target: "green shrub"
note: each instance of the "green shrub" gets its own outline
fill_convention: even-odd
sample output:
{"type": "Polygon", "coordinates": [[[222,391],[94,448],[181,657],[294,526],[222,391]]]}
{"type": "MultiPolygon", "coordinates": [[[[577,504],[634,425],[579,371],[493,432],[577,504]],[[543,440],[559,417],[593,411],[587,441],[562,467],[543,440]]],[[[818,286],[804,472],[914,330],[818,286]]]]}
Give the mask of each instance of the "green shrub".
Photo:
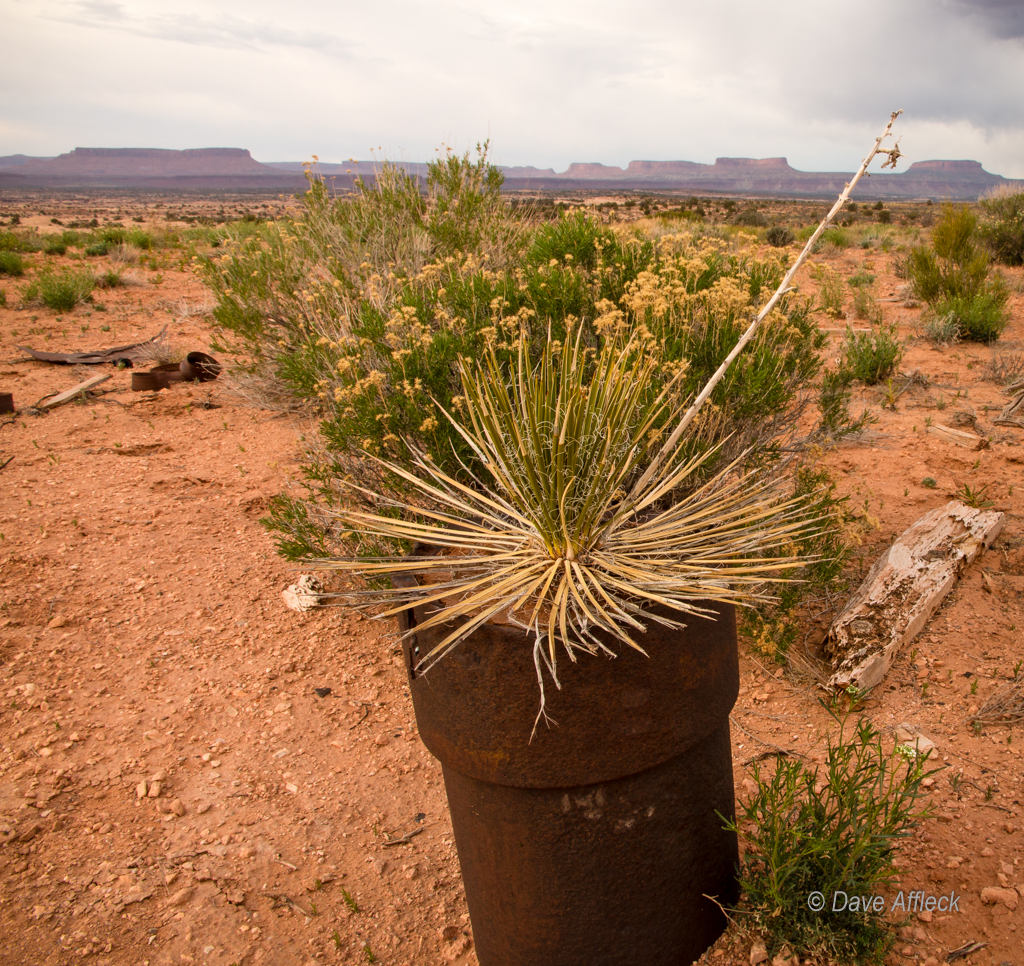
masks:
{"type": "Polygon", "coordinates": [[[107,255],[111,247],[111,243],[104,241],[87,244],[84,249],[84,255],[92,257],[99,257],[107,255]]]}
{"type": "Polygon", "coordinates": [[[955,296],[937,301],[933,306],[936,316],[947,325],[954,325],[962,339],[980,342],[990,342],[999,338],[1009,321],[1005,307],[1008,297],[1002,284],[991,284],[989,288],[972,297],[966,296],[955,296]]]}
{"type": "Polygon", "coordinates": [[[844,249],[850,247],[852,240],[849,231],[842,227],[833,226],[825,230],[819,237],[814,248],[815,253],[829,248],[838,249],[844,249]]]}
{"type": "Polygon", "coordinates": [[[67,248],[67,244],[63,240],[61,236],[51,236],[44,239],[42,244],[42,248],[45,254],[62,256],[66,254],[67,248]]]}
{"type": "Polygon", "coordinates": [[[882,313],[881,308],[874,298],[869,286],[860,285],[854,288],[854,312],[857,319],[870,321],[875,324],[880,324],[882,320],[882,313]]]}
{"type": "Polygon", "coordinates": [[[765,234],[765,239],[768,244],[773,247],[787,247],[793,243],[794,239],[794,233],[786,226],[777,225],[769,228],[765,234]]]}
{"type": "Polygon", "coordinates": [[[22,238],[10,231],[0,232],[0,252],[20,252],[24,250],[22,238]]]}
{"type": "Polygon", "coordinates": [[[20,255],[16,251],[8,250],[0,250],[0,274],[15,276],[23,276],[25,267],[24,261],[20,255]]]}
{"type": "Polygon", "coordinates": [[[757,789],[746,802],[741,802],[737,820],[724,819],[726,828],[737,832],[745,848],[739,865],[744,908],[767,938],[769,957],[787,946],[793,952],[881,965],[896,937],[885,915],[895,897],[886,896],[881,910],[843,907],[839,892],[851,897],[874,895],[898,874],[893,861],[898,842],[927,814],[927,807],[918,807],[922,781],[935,772],[927,770],[928,757],[884,751],[881,735],[868,718],[859,718],[851,735],[844,716],[837,735],[828,737],[823,772],[793,757],[778,757],[768,775],[755,760],[752,770],[757,789]]]}
{"type": "Polygon", "coordinates": [[[980,202],[986,217],[980,229],[981,236],[992,251],[997,261],[1013,266],[1024,264],[1024,191],[1002,188],[980,202]]]}
{"type": "Polygon", "coordinates": [[[0,288],[0,307],[7,307],[7,297],[6,290],[0,288]]]}
{"type": "Polygon", "coordinates": [[[870,385],[883,381],[894,373],[904,354],[903,344],[898,340],[896,327],[880,326],[871,332],[855,332],[848,327],[842,349],[842,368],[850,373],[852,377],[870,385]]]}
{"type": "Polygon", "coordinates": [[[96,287],[102,289],[108,289],[126,285],[121,273],[115,270],[111,269],[94,277],[94,282],[96,287]]]}
{"type": "MultiPolygon", "coordinates": [[[[272,506],[268,525],[279,533],[279,546],[288,556],[323,555],[345,538],[331,517],[339,478],[362,480],[376,472],[366,453],[398,461],[410,459],[407,443],[432,454],[443,468],[468,480],[478,458],[435,405],[460,415],[459,359],[478,359],[490,344],[507,365],[523,339],[535,361],[547,343],[582,329],[587,347],[598,352],[609,338],[631,334],[657,348],[661,381],[683,373],[673,391],[685,398],[695,392],[718,367],[785,272],[784,259],[734,254],[727,240],[706,236],[702,228],[651,238],[629,227],[612,228],[580,211],[562,212],[552,221],[530,222],[529,210],[507,205],[496,188],[499,176],[485,169],[481,155],[437,161],[424,187],[392,165],[383,165],[373,185],[357,182],[353,195],[335,198],[316,177],[303,197],[302,217],[293,221],[231,226],[216,257],[199,256],[216,301],[217,347],[248,359],[247,379],[264,379],[270,395],[288,394],[321,417],[306,467],[308,495],[304,500],[280,498],[272,506]]],[[[808,302],[788,295],[718,386],[691,446],[701,451],[729,437],[720,459],[756,444],[770,460],[773,441],[793,427],[801,390],[817,375],[824,338],[812,320],[808,302]]]]}
{"type": "Polygon", "coordinates": [[[843,316],[846,296],[844,280],[840,274],[824,265],[819,264],[814,267],[812,274],[819,284],[818,298],[822,311],[833,318],[839,318],[843,316]]]}
{"type": "Polygon", "coordinates": [[[762,227],[767,226],[768,220],[764,214],[753,208],[748,208],[735,215],[734,224],[751,227],[762,227]]]}
{"type": "Polygon", "coordinates": [[[145,251],[152,250],[155,246],[155,241],[152,234],[141,229],[133,228],[127,232],[124,242],[137,248],[145,251]]]}
{"type": "Polygon", "coordinates": [[[94,284],[91,273],[66,270],[58,274],[48,271],[40,274],[27,288],[25,294],[25,301],[39,303],[57,311],[68,312],[91,294],[94,284]]]}
{"type": "Polygon", "coordinates": [[[984,341],[996,339],[1007,324],[1006,305],[1009,295],[1000,277],[989,278],[990,268],[988,255],[976,245],[977,218],[967,205],[944,204],[932,233],[932,248],[918,247],[910,252],[907,264],[913,294],[929,304],[936,317],[956,321],[961,337],[984,341]]]}

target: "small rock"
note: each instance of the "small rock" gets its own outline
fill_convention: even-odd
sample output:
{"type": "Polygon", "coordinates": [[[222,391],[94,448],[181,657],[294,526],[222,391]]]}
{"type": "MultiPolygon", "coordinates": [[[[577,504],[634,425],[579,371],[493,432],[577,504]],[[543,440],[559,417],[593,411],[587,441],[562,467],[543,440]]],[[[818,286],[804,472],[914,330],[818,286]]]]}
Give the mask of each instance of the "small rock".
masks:
{"type": "Polygon", "coordinates": [[[179,798],[175,798],[170,802],[169,810],[178,817],[183,817],[186,813],[186,808],[179,798]]]}
{"type": "Polygon", "coordinates": [[[922,756],[936,750],[935,743],[921,732],[915,725],[906,722],[897,726],[896,732],[898,740],[903,744],[913,749],[922,756]]]}
{"type": "Polygon", "coordinates": [[[154,772],[150,779],[151,781],[160,783],[165,781],[167,777],[167,772],[163,770],[159,770],[154,772]]]}
{"type": "Polygon", "coordinates": [[[989,847],[986,847],[981,850],[980,856],[985,857],[990,857],[994,855],[994,851],[989,847]]]}
{"type": "Polygon", "coordinates": [[[950,869],[958,869],[962,862],[962,858],[957,856],[953,856],[946,862],[946,867],[950,869]]]}
{"type": "Polygon", "coordinates": [[[288,791],[294,794],[298,792],[298,786],[293,783],[289,782],[284,786],[288,791]]]}
{"type": "Polygon", "coordinates": [[[49,621],[47,625],[48,629],[54,629],[66,626],[67,620],[64,615],[59,615],[49,621]]]}
{"type": "Polygon", "coordinates": [[[43,831],[42,826],[38,824],[33,824],[23,831],[18,837],[18,842],[26,843],[30,841],[43,831]]]}
{"type": "Polygon", "coordinates": [[[177,872],[172,872],[165,873],[164,880],[166,885],[171,885],[177,880],[178,876],[177,872]]]}
{"type": "Polygon", "coordinates": [[[212,806],[210,803],[203,803],[198,805],[196,809],[197,814],[201,815],[204,814],[210,810],[212,806]]]}
{"type": "Polygon", "coordinates": [[[749,958],[750,966],[755,966],[768,960],[768,955],[766,947],[763,943],[755,942],[751,946],[749,958]]]}
{"type": "Polygon", "coordinates": [[[148,797],[153,798],[159,798],[162,788],[161,781],[154,781],[149,784],[148,791],[148,797]]]}
{"type": "Polygon", "coordinates": [[[441,953],[443,960],[447,962],[451,962],[457,959],[466,953],[471,945],[471,941],[468,936],[462,935],[453,942],[443,947],[441,953]]]}
{"type": "MultiPolygon", "coordinates": [[[[918,919],[923,922],[928,923],[932,922],[933,918],[933,913],[928,910],[922,910],[918,915],[918,919]]],[[[915,937],[922,941],[926,940],[927,936],[922,928],[919,937],[915,931],[915,937]]]]}
{"type": "Polygon", "coordinates": [[[322,583],[315,575],[302,575],[296,583],[288,587],[282,592],[281,596],[287,606],[294,611],[301,613],[316,607],[321,603],[321,597],[324,588],[322,583]]]}
{"type": "Polygon", "coordinates": [[[227,889],[223,891],[223,895],[228,902],[234,905],[242,905],[245,899],[244,892],[239,889],[227,889]]]}
{"type": "Polygon", "coordinates": [[[1011,912],[1015,910],[1019,899],[1016,889],[992,886],[984,888],[981,893],[982,902],[989,905],[993,905],[1002,902],[1011,912]]]}
{"type": "Polygon", "coordinates": [[[53,755],[53,749],[49,747],[44,747],[39,750],[40,757],[47,758],[53,755]]]}
{"type": "Polygon", "coordinates": [[[249,845],[243,845],[238,851],[239,858],[246,859],[251,858],[255,853],[255,849],[249,845]]]}
{"type": "Polygon", "coordinates": [[[180,906],[186,903],[191,896],[193,890],[189,887],[186,887],[174,893],[168,900],[167,904],[171,906],[180,906]]]}
{"type": "Polygon", "coordinates": [[[148,786],[146,781],[141,781],[136,787],[136,797],[139,799],[146,798],[148,791],[148,786]]]}

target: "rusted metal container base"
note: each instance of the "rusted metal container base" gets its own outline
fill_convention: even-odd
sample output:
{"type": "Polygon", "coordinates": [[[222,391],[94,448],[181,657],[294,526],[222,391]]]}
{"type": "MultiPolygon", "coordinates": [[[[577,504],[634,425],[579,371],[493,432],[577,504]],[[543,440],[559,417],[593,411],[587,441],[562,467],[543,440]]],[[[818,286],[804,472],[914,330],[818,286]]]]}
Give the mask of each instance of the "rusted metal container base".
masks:
{"type": "Polygon", "coordinates": [[[636,966],[681,966],[692,963],[725,930],[725,915],[704,893],[727,905],[736,901],[735,867],[738,858],[736,837],[724,831],[715,810],[732,817],[734,797],[728,722],[724,726],[679,756],[639,774],[594,785],[565,789],[511,788],[471,779],[445,766],[444,777],[480,966],[636,966]]]}

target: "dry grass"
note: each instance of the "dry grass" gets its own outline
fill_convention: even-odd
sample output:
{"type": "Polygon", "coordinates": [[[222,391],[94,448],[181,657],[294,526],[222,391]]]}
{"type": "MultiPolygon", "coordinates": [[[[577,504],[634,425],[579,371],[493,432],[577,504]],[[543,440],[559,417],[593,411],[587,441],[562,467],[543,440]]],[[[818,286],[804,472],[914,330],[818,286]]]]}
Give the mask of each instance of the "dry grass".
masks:
{"type": "Polygon", "coordinates": [[[1018,676],[1015,680],[1001,687],[984,702],[976,714],[973,715],[967,720],[985,725],[995,725],[999,724],[1010,725],[1024,721],[1024,681],[1018,676]]]}

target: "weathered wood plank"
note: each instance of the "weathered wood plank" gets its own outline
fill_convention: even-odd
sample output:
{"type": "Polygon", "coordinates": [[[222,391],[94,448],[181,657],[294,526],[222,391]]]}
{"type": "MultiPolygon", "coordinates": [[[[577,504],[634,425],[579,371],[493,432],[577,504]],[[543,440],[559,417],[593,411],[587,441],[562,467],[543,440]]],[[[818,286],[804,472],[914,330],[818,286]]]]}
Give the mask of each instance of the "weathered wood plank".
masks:
{"type": "Polygon", "coordinates": [[[75,398],[84,392],[110,379],[111,374],[93,376],[72,388],[39,403],[39,409],[47,409],[55,407],[75,398]]]}
{"type": "Polygon", "coordinates": [[[968,449],[975,450],[989,448],[989,441],[984,437],[971,433],[941,425],[928,426],[926,432],[934,435],[943,440],[968,449]]]}
{"type": "Polygon", "coordinates": [[[1018,396],[1005,407],[994,421],[996,425],[1003,425],[1014,426],[1024,428],[1024,390],[1022,390],[1018,396]]]}
{"type": "Polygon", "coordinates": [[[902,534],[873,566],[864,581],[831,626],[824,642],[825,651],[832,661],[834,672],[828,684],[843,689],[853,686],[863,690],[880,683],[902,648],[917,636],[951,590],[962,570],[990,546],[1003,527],[1005,515],[997,511],[975,509],[953,500],[944,507],[927,513],[902,534]]]}

